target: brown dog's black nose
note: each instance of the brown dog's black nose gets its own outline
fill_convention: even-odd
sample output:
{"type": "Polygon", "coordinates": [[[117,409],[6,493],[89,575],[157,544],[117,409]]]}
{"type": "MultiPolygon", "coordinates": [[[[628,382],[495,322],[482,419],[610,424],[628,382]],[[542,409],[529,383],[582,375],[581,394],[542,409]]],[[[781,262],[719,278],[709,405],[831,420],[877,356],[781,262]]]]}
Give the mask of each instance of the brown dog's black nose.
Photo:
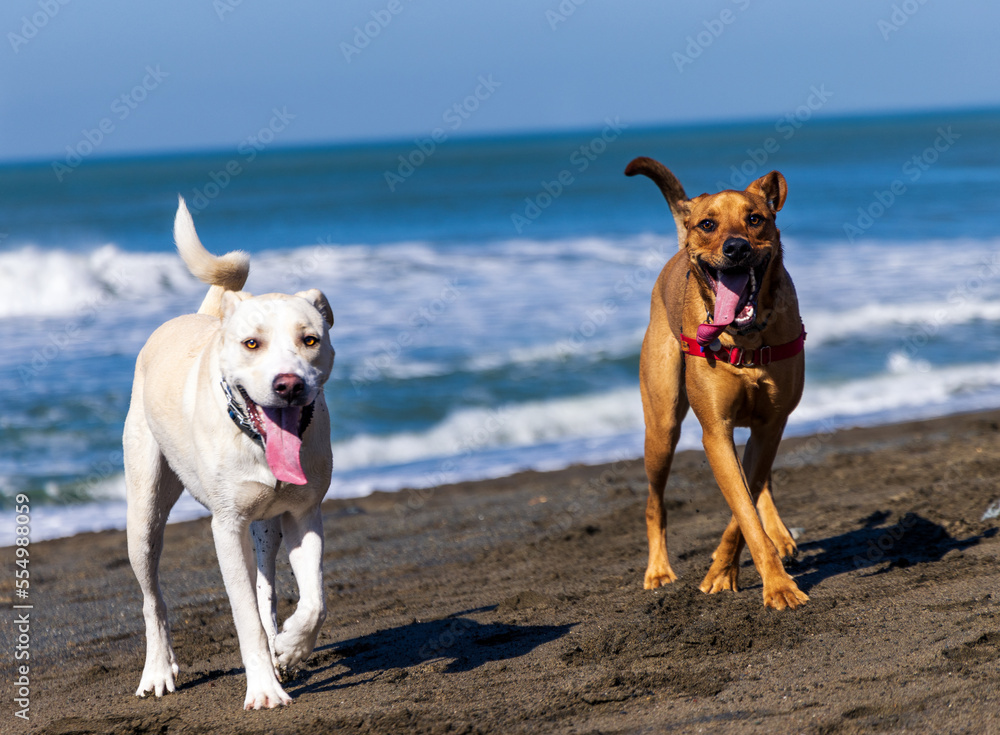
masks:
{"type": "Polygon", "coordinates": [[[292,374],[279,374],[274,379],[272,386],[274,392],[282,398],[290,402],[295,400],[303,394],[305,388],[304,381],[298,375],[292,374]]]}
{"type": "Polygon", "coordinates": [[[738,263],[748,257],[751,253],[751,248],[750,243],[746,239],[738,237],[729,237],[723,244],[722,249],[723,255],[732,261],[738,263]]]}

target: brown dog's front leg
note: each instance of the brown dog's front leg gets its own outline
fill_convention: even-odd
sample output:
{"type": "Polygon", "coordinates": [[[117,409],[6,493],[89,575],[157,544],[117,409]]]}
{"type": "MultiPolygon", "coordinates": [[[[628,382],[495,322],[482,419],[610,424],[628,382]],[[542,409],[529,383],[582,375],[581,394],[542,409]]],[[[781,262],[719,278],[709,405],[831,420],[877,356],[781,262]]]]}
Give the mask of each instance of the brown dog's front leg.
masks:
{"type": "MultiPolygon", "coordinates": [[[[797,546],[775,508],[771,491],[771,467],[774,456],[762,457],[758,449],[761,443],[759,432],[758,436],[750,438],[745,449],[742,464],[765,532],[776,548],[780,558],[793,557],[797,552],[797,546]]],[[[715,563],[700,588],[710,594],[725,590],[738,591],[739,559],[745,544],[738,522],[732,517],[712,558],[715,563]]],[[[774,430],[780,438],[782,432],[780,427],[774,430]]]]}
{"type": "MultiPolygon", "coordinates": [[[[764,604],[775,609],[794,608],[808,600],[784,569],[774,544],[768,536],[757,513],[750,487],[737,456],[731,433],[722,428],[712,432],[705,430],[703,439],[706,452],[715,477],[732,512],[733,516],[713,557],[713,564],[699,589],[707,593],[736,588],[739,555],[744,540],[749,547],[756,567],[762,578],[764,587],[764,604]]],[[[777,439],[759,434],[752,438],[753,474],[769,474],[781,432],[777,432],[777,439]]],[[[758,479],[757,486],[763,487],[763,479],[758,479]]]]}
{"type": "Polygon", "coordinates": [[[739,558],[745,545],[745,541],[735,516],[733,516],[723,534],[719,545],[712,555],[713,563],[699,588],[707,594],[714,594],[724,590],[738,591],[739,558]]]}
{"type": "Polygon", "coordinates": [[[773,501],[771,487],[772,481],[769,475],[757,501],[757,509],[767,535],[775,546],[780,557],[784,559],[796,556],[798,551],[797,546],[791,534],[779,515],[773,501]]]}
{"type": "MultiPolygon", "coordinates": [[[[701,591],[711,594],[725,590],[738,591],[739,559],[745,544],[738,522],[732,517],[712,558],[714,563],[700,587],[701,591]]],[[[781,559],[793,557],[797,554],[797,546],[777,512],[770,491],[770,478],[756,499],[757,510],[766,534],[774,545],[781,559]]]]}
{"type": "MultiPolygon", "coordinates": [[[[712,556],[713,564],[699,589],[710,595],[725,590],[738,591],[739,560],[746,542],[734,515],[723,533],[719,546],[712,556]]],[[[758,455],[756,443],[751,436],[745,448],[742,462],[744,477],[753,477],[753,471],[758,455]]],[[[755,501],[760,488],[751,481],[749,484],[755,501]]]]}
{"type": "Polygon", "coordinates": [[[655,589],[675,581],[677,577],[669,563],[666,538],[666,508],[664,504],[664,493],[674,452],[679,434],[679,423],[666,445],[647,435],[645,458],[646,471],[649,482],[647,504],[645,512],[649,553],[649,558],[644,580],[644,589],[655,589]]]}
{"type": "Polygon", "coordinates": [[[647,536],[649,551],[649,558],[644,580],[644,589],[655,589],[678,579],[670,566],[667,553],[666,536],[666,514],[663,502],[663,485],[656,487],[650,483],[646,511],[647,536]]]}
{"type": "MultiPolygon", "coordinates": [[[[644,461],[649,484],[646,511],[646,521],[649,556],[644,581],[644,589],[655,589],[675,581],[677,577],[670,565],[667,552],[665,490],[684,417],[690,408],[683,382],[684,357],[676,340],[670,334],[650,337],[654,332],[652,325],[644,341],[640,364],[640,391],[642,398],[646,431],[644,461]]],[[[659,324],[665,323],[666,316],[660,312],[659,324]]],[[[653,314],[657,314],[657,305],[654,300],[653,314]]]]}

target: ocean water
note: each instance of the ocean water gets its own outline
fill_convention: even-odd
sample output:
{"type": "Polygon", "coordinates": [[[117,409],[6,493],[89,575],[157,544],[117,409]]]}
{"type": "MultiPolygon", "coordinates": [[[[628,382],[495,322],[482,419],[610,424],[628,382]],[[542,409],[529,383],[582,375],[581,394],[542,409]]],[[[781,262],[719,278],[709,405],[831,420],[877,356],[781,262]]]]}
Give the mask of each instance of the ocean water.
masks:
{"type": "MultiPolygon", "coordinates": [[[[49,160],[0,168],[0,546],[14,540],[13,497],[29,495],[33,540],[125,525],[120,441],[136,354],[156,325],[197,308],[205,291],[173,252],[171,230],[178,192],[189,201],[201,239],[214,253],[242,247],[252,253],[251,292],[323,289],[335,310],[336,365],[327,389],[336,470],[329,495],[347,496],[630,457],[642,454],[642,418],[636,374],[653,281],[677,246],[674,226],[662,197],[650,180],[624,178],[623,168],[636,155],[654,156],[675,171],[690,194],[743,186],[774,168],[786,175],[790,194],[777,219],[808,332],[806,391],[786,433],[797,434],[1000,406],[1000,111],[832,120],[798,119],[667,129],[640,129],[622,121],[554,135],[435,142],[422,138],[352,147],[217,151],[187,155],[91,160],[57,171],[49,160]]],[[[200,516],[204,510],[185,493],[172,519],[200,516]]],[[[688,418],[681,447],[700,447],[698,423],[688,418]]]]}

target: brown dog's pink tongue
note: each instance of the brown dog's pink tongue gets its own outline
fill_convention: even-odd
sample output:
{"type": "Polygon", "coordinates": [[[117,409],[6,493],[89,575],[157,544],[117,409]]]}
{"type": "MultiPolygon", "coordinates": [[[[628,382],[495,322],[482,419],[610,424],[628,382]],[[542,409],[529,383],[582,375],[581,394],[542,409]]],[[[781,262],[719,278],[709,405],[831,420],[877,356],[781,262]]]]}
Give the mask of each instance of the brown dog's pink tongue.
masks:
{"type": "Polygon", "coordinates": [[[265,445],[266,460],[276,479],[296,485],[303,485],[307,483],[300,461],[301,440],[298,434],[302,408],[295,406],[283,408],[260,407],[266,434],[265,445]]]}
{"type": "Polygon", "coordinates": [[[720,271],[717,283],[713,323],[702,323],[697,330],[697,342],[704,347],[713,341],[735,320],[737,308],[743,293],[749,281],[749,271],[720,271]]]}

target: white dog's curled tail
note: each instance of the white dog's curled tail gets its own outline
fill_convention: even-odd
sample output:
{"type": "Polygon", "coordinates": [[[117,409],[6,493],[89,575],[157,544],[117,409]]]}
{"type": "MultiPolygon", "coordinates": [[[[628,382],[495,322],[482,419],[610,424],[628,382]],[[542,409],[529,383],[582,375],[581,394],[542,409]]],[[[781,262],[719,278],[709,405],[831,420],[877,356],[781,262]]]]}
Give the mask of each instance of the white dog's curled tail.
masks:
{"type": "Polygon", "coordinates": [[[198,313],[206,313],[221,316],[221,295],[226,291],[241,291],[249,275],[250,257],[248,253],[240,250],[233,251],[221,256],[215,256],[203,246],[198,236],[190,213],[183,198],[179,196],[179,203],[174,225],[174,239],[179,253],[191,273],[201,281],[212,286],[198,313]]]}

